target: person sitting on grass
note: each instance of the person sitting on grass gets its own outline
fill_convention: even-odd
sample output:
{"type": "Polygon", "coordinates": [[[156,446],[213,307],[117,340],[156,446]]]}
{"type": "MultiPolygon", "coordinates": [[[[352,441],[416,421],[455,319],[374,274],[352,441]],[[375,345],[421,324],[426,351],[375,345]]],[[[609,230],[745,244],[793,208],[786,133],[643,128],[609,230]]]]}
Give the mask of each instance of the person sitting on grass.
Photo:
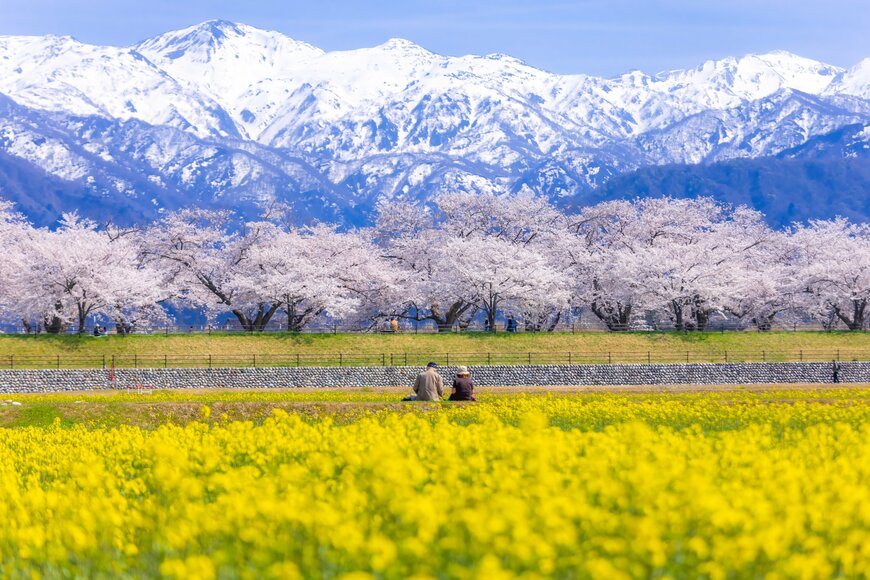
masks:
{"type": "Polygon", "coordinates": [[[467,367],[460,366],[453,381],[451,393],[449,397],[449,401],[476,401],[473,392],[473,386],[470,373],[467,367]]]}
{"type": "Polygon", "coordinates": [[[429,362],[425,370],[418,375],[415,381],[413,388],[415,394],[405,398],[406,401],[440,401],[443,394],[443,381],[437,370],[438,365],[434,362],[429,362]]]}

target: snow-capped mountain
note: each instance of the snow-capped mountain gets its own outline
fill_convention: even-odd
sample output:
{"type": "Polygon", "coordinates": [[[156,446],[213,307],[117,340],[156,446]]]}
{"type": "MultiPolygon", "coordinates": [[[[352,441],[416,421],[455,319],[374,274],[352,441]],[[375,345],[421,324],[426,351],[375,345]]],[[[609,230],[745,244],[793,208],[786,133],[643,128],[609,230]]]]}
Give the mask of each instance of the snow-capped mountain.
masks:
{"type": "Polygon", "coordinates": [[[23,188],[12,176],[26,174],[30,186],[42,178],[53,187],[97,199],[142,200],[142,212],[192,203],[245,206],[274,199],[295,203],[301,216],[358,220],[382,198],[430,196],[446,190],[511,192],[526,189],[561,199],[589,193],[617,175],[652,165],[695,164],[772,156],[848,125],[870,125],[870,58],[847,70],[781,51],[706,62],[695,69],[651,75],[636,71],[613,78],[551,74],[504,55],[450,57],[435,54],[407,40],[393,39],[373,48],[327,52],[279,33],[224,21],[211,21],[122,48],[85,45],[67,37],[0,37],[0,106],[0,163],[16,169],[0,172],[0,196],[23,188]]]}

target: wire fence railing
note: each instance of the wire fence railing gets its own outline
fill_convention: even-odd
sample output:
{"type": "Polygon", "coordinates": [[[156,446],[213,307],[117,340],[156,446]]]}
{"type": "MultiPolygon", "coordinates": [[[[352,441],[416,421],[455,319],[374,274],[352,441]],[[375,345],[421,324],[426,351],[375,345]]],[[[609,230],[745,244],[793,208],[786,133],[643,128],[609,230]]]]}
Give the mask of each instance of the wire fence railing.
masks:
{"type": "Polygon", "coordinates": [[[702,363],[870,361],[870,350],[846,349],[828,349],[823,350],[689,350],[525,352],[368,353],[339,353],[317,354],[303,353],[281,354],[156,354],[54,355],[0,355],[0,370],[33,369],[187,368],[329,367],[363,367],[424,366],[431,361],[443,366],[540,365],[702,363]]]}

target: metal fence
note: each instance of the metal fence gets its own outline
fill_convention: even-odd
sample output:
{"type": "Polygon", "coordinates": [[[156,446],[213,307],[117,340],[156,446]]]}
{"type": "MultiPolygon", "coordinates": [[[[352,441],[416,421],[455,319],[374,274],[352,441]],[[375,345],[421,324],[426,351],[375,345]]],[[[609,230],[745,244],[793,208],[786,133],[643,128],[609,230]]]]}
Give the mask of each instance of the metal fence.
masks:
{"type": "Polygon", "coordinates": [[[831,349],[827,350],[790,350],[652,351],[580,351],[558,352],[392,353],[272,354],[233,355],[183,354],[141,355],[137,354],[24,356],[0,355],[0,369],[84,369],[135,368],[227,368],[288,367],[369,367],[392,366],[423,366],[432,361],[442,365],[543,365],[693,363],[774,362],[870,361],[870,350],[831,349]]]}

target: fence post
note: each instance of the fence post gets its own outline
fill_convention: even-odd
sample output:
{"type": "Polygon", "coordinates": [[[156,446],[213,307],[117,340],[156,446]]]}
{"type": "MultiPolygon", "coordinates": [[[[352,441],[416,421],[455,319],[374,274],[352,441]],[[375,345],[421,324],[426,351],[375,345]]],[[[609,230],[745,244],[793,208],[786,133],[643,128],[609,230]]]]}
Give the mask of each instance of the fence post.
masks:
{"type": "Polygon", "coordinates": [[[339,366],[342,367],[343,365],[343,354],[341,353],[339,353],[339,366]]]}
{"type": "Polygon", "coordinates": [[[164,357],[164,368],[167,368],[168,366],[168,355],[165,354],[164,357]]]}
{"type": "Polygon", "coordinates": [[[257,365],[256,360],[256,354],[253,354],[252,357],[252,364],[253,368],[256,368],[257,365]]]}
{"type": "Polygon", "coordinates": [[[728,360],[728,354],[726,349],[724,354],[725,358],[725,361],[727,364],[728,360]]]}
{"type": "Polygon", "coordinates": [[[766,353],[763,349],[762,352],[762,362],[766,362],[766,353]]]}
{"type": "Polygon", "coordinates": [[[688,350],[686,353],[686,363],[689,363],[689,358],[690,354],[688,350]]]}
{"type": "Polygon", "coordinates": [[[115,368],[116,365],[115,360],[115,356],[113,353],[112,357],[112,361],[111,364],[112,368],[115,368]]]}
{"type": "Polygon", "coordinates": [[[386,366],[386,354],[384,353],[382,353],[382,366],[386,366]]]}
{"type": "Polygon", "coordinates": [[[487,365],[490,366],[491,366],[491,352],[488,352],[487,355],[487,365]]]}
{"type": "Polygon", "coordinates": [[[13,354],[11,355],[10,356],[10,369],[14,369],[14,354],[13,354]]]}
{"type": "Polygon", "coordinates": [[[799,352],[799,359],[802,363],[803,361],[802,348],[799,352]]]}
{"type": "Polygon", "coordinates": [[[608,364],[612,364],[612,361],[611,352],[608,352],[608,364]]]}
{"type": "Polygon", "coordinates": [[[394,354],[392,353],[390,353],[390,366],[395,366],[394,361],[394,354]]]}
{"type": "Polygon", "coordinates": [[[106,357],[105,355],[106,354],[102,355],[102,369],[104,369],[105,371],[106,365],[106,357]]]}
{"type": "Polygon", "coordinates": [[[528,354],[528,364],[531,365],[532,361],[532,354],[530,351],[528,354]]]}
{"type": "Polygon", "coordinates": [[[446,366],[449,366],[450,364],[449,356],[449,352],[447,353],[446,354],[446,366]]]}
{"type": "Polygon", "coordinates": [[[404,354],[404,366],[408,366],[408,362],[407,353],[406,351],[404,354]]]}
{"type": "Polygon", "coordinates": [[[569,350],[568,355],[568,364],[571,365],[572,363],[572,354],[569,350]]]}
{"type": "Polygon", "coordinates": [[[212,356],[210,353],[208,356],[208,368],[212,368],[212,356]]]}

